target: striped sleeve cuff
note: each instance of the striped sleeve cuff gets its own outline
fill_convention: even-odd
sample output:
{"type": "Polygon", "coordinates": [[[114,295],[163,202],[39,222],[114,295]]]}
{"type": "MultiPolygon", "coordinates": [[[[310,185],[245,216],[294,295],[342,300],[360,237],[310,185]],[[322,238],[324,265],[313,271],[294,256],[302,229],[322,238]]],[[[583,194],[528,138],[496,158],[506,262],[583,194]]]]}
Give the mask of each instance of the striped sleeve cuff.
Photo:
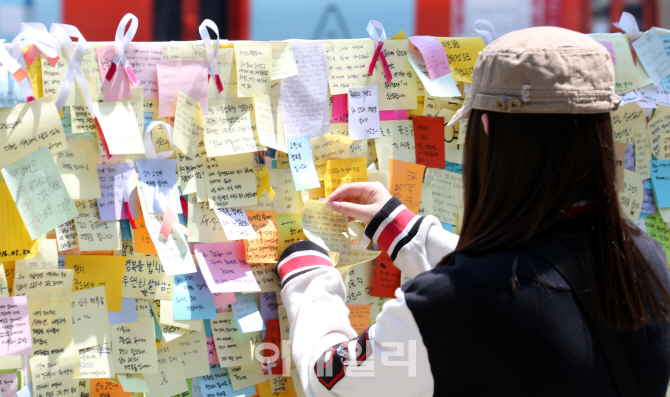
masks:
{"type": "Polygon", "coordinates": [[[281,283],[282,289],[286,283],[297,276],[324,266],[334,267],[328,255],[327,251],[311,241],[306,240],[294,243],[288,246],[283,252],[279,260],[277,268],[281,283]]]}
{"type": "Polygon", "coordinates": [[[416,234],[424,218],[413,213],[396,197],[392,197],[373,218],[365,229],[365,235],[387,252],[393,261],[398,253],[416,234]]]}

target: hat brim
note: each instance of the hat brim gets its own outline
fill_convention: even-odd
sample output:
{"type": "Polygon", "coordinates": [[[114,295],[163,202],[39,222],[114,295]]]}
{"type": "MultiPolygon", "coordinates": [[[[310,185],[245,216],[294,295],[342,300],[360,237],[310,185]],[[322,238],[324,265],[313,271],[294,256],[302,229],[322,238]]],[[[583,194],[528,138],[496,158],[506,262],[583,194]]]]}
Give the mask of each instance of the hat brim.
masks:
{"type": "Polygon", "coordinates": [[[469,118],[472,107],[472,98],[466,102],[460,109],[458,109],[454,115],[447,124],[447,126],[452,126],[461,121],[469,118]]]}

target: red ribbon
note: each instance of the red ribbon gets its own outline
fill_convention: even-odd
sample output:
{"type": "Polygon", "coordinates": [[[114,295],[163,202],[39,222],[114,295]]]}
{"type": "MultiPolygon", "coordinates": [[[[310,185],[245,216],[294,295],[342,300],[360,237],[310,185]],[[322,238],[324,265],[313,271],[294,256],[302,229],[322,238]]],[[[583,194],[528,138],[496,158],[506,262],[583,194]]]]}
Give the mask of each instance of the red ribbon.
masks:
{"type": "Polygon", "coordinates": [[[382,60],[381,61],[385,77],[387,83],[390,83],[392,80],[392,75],[384,54],[382,51],[383,42],[379,41],[376,48],[375,52],[369,67],[368,74],[372,76],[374,69],[375,65],[378,59],[382,60]]]}

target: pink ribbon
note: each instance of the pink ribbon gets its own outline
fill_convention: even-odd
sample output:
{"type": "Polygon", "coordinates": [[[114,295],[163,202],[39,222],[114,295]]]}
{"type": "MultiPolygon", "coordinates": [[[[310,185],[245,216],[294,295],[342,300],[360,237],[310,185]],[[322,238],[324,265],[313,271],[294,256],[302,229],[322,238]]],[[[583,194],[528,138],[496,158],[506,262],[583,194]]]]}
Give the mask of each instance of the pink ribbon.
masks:
{"type": "Polygon", "coordinates": [[[380,58],[386,82],[389,83],[392,81],[392,75],[384,54],[382,50],[383,45],[386,39],[386,35],[383,26],[380,22],[374,20],[370,20],[367,27],[367,30],[371,37],[377,44],[376,49],[368,70],[369,75],[373,74],[375,65],[380,58]],[[381,36],[376,32],[379,28],[382,32],[381,36]]]}

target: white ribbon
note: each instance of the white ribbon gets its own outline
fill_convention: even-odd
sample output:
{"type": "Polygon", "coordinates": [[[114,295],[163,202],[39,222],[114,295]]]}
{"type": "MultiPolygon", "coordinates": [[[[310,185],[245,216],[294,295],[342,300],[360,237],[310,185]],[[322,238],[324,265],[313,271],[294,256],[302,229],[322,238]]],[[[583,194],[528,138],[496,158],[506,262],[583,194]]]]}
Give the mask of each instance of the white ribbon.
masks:
{"type": "Polygon", "coordinates": [[[205,19],[199,27],[199,33],[204,44],[208,60],[208,72],[210,76],[214,76],[217,87],[219,93],[223,91],[223,87],[218,70],[218,65],[216,60],[219,48],[220,37],[217,25],[209,19],[205,19]],[[216,39],[214,47],[212,45],[211,39],[207,28],[209,27],[216,35],[216,39]]]}
{"type": "MultiPolygon", "coordinates": [[[[48,32],[43,24],[37,23],[20,23],[20,32],[12,41],[11,46],[8,52],[13,60],[18,63],[19,67],[27,71],[24,53],[25,48],[34,45],[39,51],[41,55],[51,59],[57,59],[61,46],[60,42],[48,32]]],[[[32,83],[29,78],[22,78],[18,83],[26,100],[30,101],[35,99],[35,95],[32,83]]],[[[15,69],[15,64],[11,66],[15,69]]]]}
{"type": "Polygon", "coordinates": [[[639,38],[642,34],[637,24],[635,17],[631,14],[627,12],[623,12],[619,22],[613,22],[614,26],[620,29],[630,37],[630,43],[632,43],[639,38]]]}
{"type": "Polygon", "coordinates": [[[155,126],[160,125],[163,129],[167,138],[169,143],[174,147],[172,143],[172,135],[173,129],[171,125],[166,123],[162,121],[153,120],[146,126],[144,134],[144,142],[145,154],[147,159],[164,159],[168,157],[174,153],[174,150],[157,153],[153,145],[152,138],[152,131],[155,126]]]}
{"type": "Polygon", "coordinates": [[[56,99],[56,105],[59,111],[62,109],[76,78],[83,92],[88,109],[92,118],[95,118],[92,104],[92,100],[87,81],[81,67],[81,61],[85,52],[87,43],[85,39],[78,29],[74,26],[65,24],[55,24],[51,24],[50,33],[59,40],[63,47],[67,58],[69,62],[68,68],[62,81],[60,90],[56,99]],[[71,38],[75,36],[78,40],[76,50],[71,38]]]}
{"type": "Polygon", "coordinates": [[[376,43],[380,42],[384,43],[386,39],[386,34],[383,25],[379,22],[375,20],[370,20],[366,29],[368,33],[376,44],[376,43]],[[378,34],[377,29],[381,30],[381,36],[378,34]]]}
{"type": "Polygon", "coordinates": [[[485,44],[488,45],[496,39],[497,35],[493,23],[486,19],[478,19],[473,24],[473,28],[482,38],[485,44]],[[479,29],[475,26],[479,25],[477,24],[484,25],[484,29],[479,29]]]}
{"type": "Polygon", "coordinates": [[[112,64],[106,76],[106,80],[110,81],[119,66],[123,65],[129,79],[134,86],[138,86],[138,81],[129,65],[129,63],[125,53],[127,47],[134,37],[138,28],[138,18],[131,13],[127,13],[121,20],[116,31],[114,44],[116,53],[113,59],[112,64]],[[128,31],[124,34],[128,22],[130,22],[130,26],[128,27],[128,31]]]}

